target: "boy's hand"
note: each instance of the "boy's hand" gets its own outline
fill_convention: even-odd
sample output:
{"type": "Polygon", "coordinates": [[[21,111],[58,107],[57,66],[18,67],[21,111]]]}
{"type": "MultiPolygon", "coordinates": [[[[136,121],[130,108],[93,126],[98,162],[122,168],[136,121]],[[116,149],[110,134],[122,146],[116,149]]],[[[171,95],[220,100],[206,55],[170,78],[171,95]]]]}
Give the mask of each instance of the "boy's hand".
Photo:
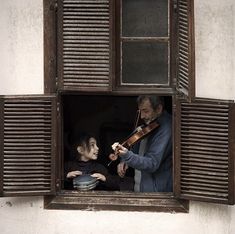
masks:
{"type": "Polygon", "coordinates": [[[77,170],[78,171],[72,171],[68,173],[66,177],[69,178],[74,178],[80,175],[82,175],[82,172],[77,170]]]}
{"type": "Polygon", "coordinates": [[[104,182],[106,181],[106,178],[103,174],[99,173],[95,173],[91,175],[91,176],[96,178],[104,182]]]}

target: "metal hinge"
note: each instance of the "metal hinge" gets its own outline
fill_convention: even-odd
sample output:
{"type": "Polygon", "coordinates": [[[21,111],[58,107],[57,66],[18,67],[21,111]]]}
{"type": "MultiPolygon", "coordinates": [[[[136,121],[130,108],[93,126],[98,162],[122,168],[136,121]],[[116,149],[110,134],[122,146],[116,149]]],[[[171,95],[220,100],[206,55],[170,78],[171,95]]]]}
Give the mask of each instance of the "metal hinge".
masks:
{"type": "Polygon", "coordinates": [[[56,187],[56,189],[57,191],[60,187],[60,181],[61,183],[60,179],[56,179],[56,185],[55,183],[56,187]]]}
{"type": "Polygon", "coordinates": [[[60,114],[60,102],[58,100],[57,102],[56,108],[57,112],[57,116],[61,115],[60,114]]]}
{"type": "Polygon", "coordinates": [[[59,86],[58,81],[58,77],[56,75],[55,79],[55,83],[56,91],[58,91],[58,84],[59,86]]]}
{"type": "Polygon", "coordinates": [[[175,12],[177,12],[178,4],[178,0],[173,0],[173,7],[175,12]]]}
{"type": "Polygon", "coordinates": [[[57,0],[52,4],[51,3],[50,10],[51,10],[56,12],[58,8],[58,4],[57,0]]]}

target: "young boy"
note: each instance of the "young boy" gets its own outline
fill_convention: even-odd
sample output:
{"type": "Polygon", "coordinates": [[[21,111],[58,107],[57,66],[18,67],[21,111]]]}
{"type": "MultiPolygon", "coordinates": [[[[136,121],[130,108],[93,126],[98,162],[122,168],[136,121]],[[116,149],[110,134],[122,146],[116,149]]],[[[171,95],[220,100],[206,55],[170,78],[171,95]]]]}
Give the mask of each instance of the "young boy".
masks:
{"type": "Polygon", "coordinates": [[[73,189],[73,179],[80,175],[90,175],[96,178],[100,181],[95,189],[104,190],[120,190],[119,186],[120,182],[119,176],[114,176],[109,174],[107,169],[101,164],[96,161],[98,157],[99,149],[95,137],[87,133],[80,133],[75,139],[73,146],[74,156],[75,156],[73,161],[69,161],[65,166],[65,188],[69,189],[73,189]]]}

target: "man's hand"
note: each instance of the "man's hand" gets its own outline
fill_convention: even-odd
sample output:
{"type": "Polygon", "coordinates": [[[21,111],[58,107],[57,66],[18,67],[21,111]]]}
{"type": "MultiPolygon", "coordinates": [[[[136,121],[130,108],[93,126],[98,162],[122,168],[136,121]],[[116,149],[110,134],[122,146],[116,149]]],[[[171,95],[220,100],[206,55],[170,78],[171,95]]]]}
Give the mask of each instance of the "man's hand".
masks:
{"type": "Polygon", "coordinates": [[[66,177],[69,178],[74,178],[80,175],[82,175],[82,172],[77,170],[78,171],[72,171],[68,173],[66,177]]]}
{"type": "Polygon", "coordinates": [[[122,179],[124,177],[127,169],[128,169],[128,165],[126,163],[122,162],[120,162],[117,167],[118,176],[119,175],[122,179]]]}
{"type": "Polygon", "coordinates": [[[112,148],[115,152],[116,153],[120,156],[121,156],[127,153],[128,151],[129,150],[117,142],[115,142],[112,146],[112,148]]]}

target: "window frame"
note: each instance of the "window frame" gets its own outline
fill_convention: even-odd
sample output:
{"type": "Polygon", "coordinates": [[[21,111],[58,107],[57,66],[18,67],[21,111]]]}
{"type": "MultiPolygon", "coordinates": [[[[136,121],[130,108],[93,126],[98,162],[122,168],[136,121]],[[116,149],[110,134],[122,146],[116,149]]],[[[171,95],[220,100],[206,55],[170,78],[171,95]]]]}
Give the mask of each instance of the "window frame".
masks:
{"type": "Polygon", "coordinates": [[[62,107],[61,102],[62,95],[59,95],[57,109],[59,112],[57,116],[57,123],[58,128],[57,133],[57,142],[58,148],[57,152],[56,169],[56,191],[55,195],[51,196],[44,196],[44,208],[49,209],[63,209],[94,210],[108,210],[131,211],[165,212],[170,213],[177,213],[175,212],[187,213],[189,209],[189,203],[186,199],[175,198],[173,193],[144,193],[109,191],[91,191],[85,192],[64,190],[63,188],[62,179],[64,175],[63,170],[64,166],[63,161],[63,123],[62,125],[63,117],[63,109],[58,107],[62,107]]]}
{"type": "MultiPolygon", "coordinates": [[[[63,209],[96,210],[111,210],[134,211],[144,211],[171,212],[169,213],[180,212],[187,213],[189,208],[189,201],[175,198],[173,193],[145,193],[137,194],[139,193],[115,192],[99,192],[95,191],[91,192],[74,192],[62,190],[61,182],[63,165],[62,164],[62,140],[63,134],[62,127],[58,132],[58,146],[61,145],[60,150],[58,150],[58,160],[56,166],[56,194],[52,196],[44,196],[44,207],[47,209],[63,209]],[[113,197],[115,197],[115,202],[113,203],[113,197]],[[129,203],[125,204],[128,199],[129,203]]],[[[57,68],[56,55],[57,57],[56,37],[57,31],[55,30],[56,26],[56,22],[57,0],[44,0],[44,37],[45,45],[44,43],[45,58],[44,62],[45,66],[44,72],[45,88],[45,93],[65,93],[62,91],[58,92],[57,72],[57,68]]],[[[173,88],[165,89],[158,88],[158,93],[161,94],[174,95],[173,88]]],[[[113,93],[130,94],[134,92],[124,88],[121,90],[114,90],[113,93]]],[[[136,88],[134,93],[144,92],[144,91],[153,92],[157,89],[150,88],[143,90],[143,88],[136,88]]],[[[61,126],[62,112],[61,109],[58,114],[57,125],[61,126]]],[[[175,77],[175,70],[171,68],[171,77],[175,77]]],[[[172,68],[174,61],[170,60],[170,65],[172,68]]],[[[171,42],[175,42],[175,38],[171,37],[171,42]]],[[[174,84],[176,80],[172,79],[172,84],[174,84]]],[[[112,73],[113,79],[115,79],[115,74],[112,73]]],[[[60,105],[58,101],[58,109],[60,105]]],[[[170,28],[173,30],[174,26],[170,28]]]]}
{"type": "MultiPolygon", "coordinates": [[[[168,78],[168,84],[152,84],[154,85],[129,84],[125,83],[121,84],[121,64],[120,66],[121,61],[120,56],[121,58],[121,51],[120,47],[121,41],[120,37],[121,37],[120,25],[121,17],[121,8],[122,0],[116,0],[114,6],[115,4],[115,21],[113,25],[115,33],[114,35],[116,39],[115,48],[115,54],[116,56],[114,61],[115,67],[115,74],[116,76],[114,82],[114,90],[123,91],[130,91],[134,89],[139,92],[156,92],[156,89],[159,94],[173,94],[174,92],[173,88],[175,84],[174,85],[175,71],[176,70],[175,63],[175,57],[176,47],[174,42],[174,38],[170,35],[175,35],[176,31],[176,25],[172,23],[175,22],[176,17],[175,10],[175,1],[169,0],[168,7],[169,12],[168,13],[169,21],[168,19],[168,24],[169,30],[168,28],[169,36],[168,34],[169,39],[168,41],[169,45],[169,49],[168,78]]],[[[159,37],[157,41],[160,42],[165,40],[159,37]]],[[[149,40],[151,41],[150,37],[148,40],[146,36],[145,42],[149,40]]]]}
{"type": "MultiPolygon", "coordinates": [[[[70,191],[62,189],[63,167],[63,141],[62,143],[63,135],[62,123],[63,115],[63,110],[56,108],[60,111],[57,117],[57,123],[58,128],[57,133],[57,143],[58,147],[57,151],[56,170],[56,179],[55,183],[56,189],[56,194],[48,196],[44,196],[44,209],[66,209],[70,210],[72,209],[97,211],[102,210],[134,211],[151,212],[158,212],[177,213],[175,212],[187,213],[189,209],[189,203],[187,200],[175,198],[173,193],[143,193],[127,192],[105,191],[92,191],[90,192],[70,191]]],[[[60,104],[61,96],[58,99],[58,106],[62,106],[60,104]]]]}

